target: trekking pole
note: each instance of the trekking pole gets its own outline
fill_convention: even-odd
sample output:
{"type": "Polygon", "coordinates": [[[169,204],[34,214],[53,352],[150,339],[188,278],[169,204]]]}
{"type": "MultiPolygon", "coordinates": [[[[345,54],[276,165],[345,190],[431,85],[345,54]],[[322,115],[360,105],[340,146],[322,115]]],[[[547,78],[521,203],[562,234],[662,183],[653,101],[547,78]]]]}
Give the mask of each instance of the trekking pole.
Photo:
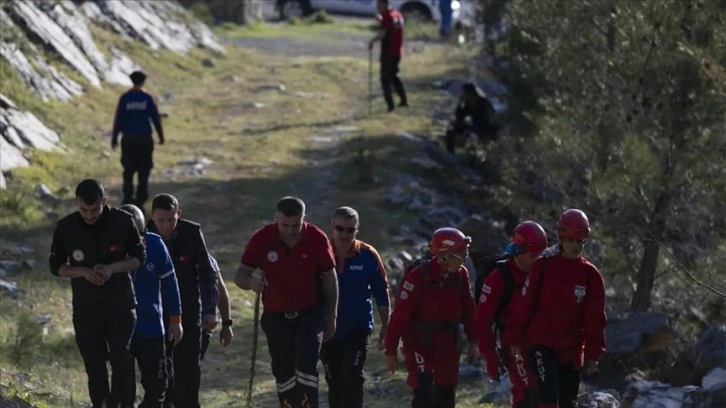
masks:
{"type": "Polygon", "coordinates": [[[373,88],[372,78],[373,74],[372,69],[372,65],[373,61],[372,57],[373,53],[372,49],[369,49],[368,84],[368,115],[371,115],[372,109],[373,88]]]}
{"type": "Polygon", "coordinates": [[[247,389],[246,408],[252,408],[252,399],[253,383],[255,374],[256,358],[258,343],[260,312],[261,293],[257,293],[256,296],[254,308],[253,328],[252,351],[251,356],[250,375],[247,389]]]}

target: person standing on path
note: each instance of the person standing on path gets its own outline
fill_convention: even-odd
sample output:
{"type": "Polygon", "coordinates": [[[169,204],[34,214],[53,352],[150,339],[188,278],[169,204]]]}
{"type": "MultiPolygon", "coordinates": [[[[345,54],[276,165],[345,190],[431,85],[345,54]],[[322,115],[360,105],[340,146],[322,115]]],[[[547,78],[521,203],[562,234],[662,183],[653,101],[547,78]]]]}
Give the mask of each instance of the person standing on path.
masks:
{"type": "Polygon", "coordinates": [[[380,30],[370,41],[368,46],[371,51],[376,42],[381,41],[380,66],[380,76],[383,93],[388,109],[388,112],[392,112],[395,108],[392,92],[392,87],[400,99],[399,107],[408,107],[408,101],[405,89],[399,75],[399,65],[403,54],[404,24],[404,19],[402,14],[397,10],[391,8],[389,0],[377,0],[377,6],[379,14],[380,24],[380,30]]]}
{"type": "Polygon", "coordinates": [[[334,338],[322,345],[321,360],[325,369],[325,377],[329,387],[328,400],[330,408],[362,408],[363,404],[364,367],[374,326],[374,315],[371,297],[375,298],[381,325],[377,347],[381,350],[388,324],[390,304],[386,271],[380,256],[374,247],[356,238],[360,225],[358,212],[352,208],[344,206],[336,209],[330,222],[332,237],[331,242],[336,258],[336,269],[339,285],[338,316],[334,338]]]}
{"type": "Polygon", "coordinates": [[[124,211],[107,205],[107,197],[103,185],[95,179],[85,179],[75,189],[76,202],[78,210],[58,221],[50,248],[49,263],[51,274],[71,279],[73,319],[75,339],[84,362],[88,383],[89,397],[94,408],[123,407],[133,407],[132,388],[133,379],[130,346],[136,322],[136,301],[130,272],[146,262],[146,251],[131,215],[124,211]],[[111,383],[109,388],[107,361],[111,364],[111,383]]]}
{"type": "Polygon", "coordinates": [[[158,109],[153,96],[144,89],[146,74],[140,71],[136,71],[129,75],[134,86],[120,97],[116,110],[112,133],[111,146],[114,151],[118,145],[118,136],[122,134],[121,145],[121,163],[124,169],[123,174],[123,204],[134,204],[143,211],[143,207],[148,198],[148,181],[153,164],[153,156],[154,142],[152,136],[152,122],[157,133],[160,145],[164,144],[165,138],[158,109]],[[138,173],[138,185],[134,196],[133,177],[138,173]]]}
{"type": "Polygon", "coordinates": [[[235,277],[235,284],[242,289],[262,293],[263,312],[260,321],[260,326],[266,335],[272,371],[276,381],[278,398],[281,408],[317,408],[319,391],[317,364],[322,343],[331,339],[336,331],[338,296],[338,284],[335,269],[335,259],[331,245],[325,233],[318,227],[305,221],[305,204],[300,198],[287,196],[278,201],[275,221],[254,232],[245,249],[235,277]],[[263,270],[264,278],[260,279],[252,276],[258,268],[263,270]],[[325,306],[321,305],[321,290],[325,296],[325,306]]]}

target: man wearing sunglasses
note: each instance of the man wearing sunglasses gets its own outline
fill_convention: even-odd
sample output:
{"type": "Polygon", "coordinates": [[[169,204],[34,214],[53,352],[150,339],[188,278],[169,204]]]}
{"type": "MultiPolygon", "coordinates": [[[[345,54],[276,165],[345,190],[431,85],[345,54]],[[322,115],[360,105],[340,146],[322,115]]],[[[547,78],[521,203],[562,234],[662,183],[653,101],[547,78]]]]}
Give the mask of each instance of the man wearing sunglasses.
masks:
{"type": "Polygon", "coordinates": [[[431,238],[430,249],[433,258],[423,262],[403,276],[385,340],[386,365],[389,372],[394,373],[397,367],[397,355],[399,340],[403,338],[403,346],[408,374],[407,383],[413,390],[412,407],[417,408],[433,407],[442,408],[455,408],[455,390],[458,382],[460,333],[458,324],[463,323],[469,345],[468,358],[470,363],[479,358],[475,328],[475,306],[470,287],[468,270],[463,264],[467,257],[471,238],[454,228],[437,229],[431,238]]]}
{"type": "Polygon", "coordinates": [[[321,360],[325,369],[325,377],[329,387],[328,398],[330,408],[361,408],[363,404],[363,386],[364,382],[363,367],[366,360],[371,334],[374,329],[374,315],[371,297],[375,298],[381,325],[378,342],[379,349],[381,349],[388,324],[389,312],[389,300],[387,274],[380,256],[374,247],[356,238],[359,228],[359,215],[353,208],[344,206],[336,209],[330,222],[332,236],[331,241],[336,258],[339,293],[338,312],[335,335],[331,340],[323,344],[321,351],[321,360]]]}

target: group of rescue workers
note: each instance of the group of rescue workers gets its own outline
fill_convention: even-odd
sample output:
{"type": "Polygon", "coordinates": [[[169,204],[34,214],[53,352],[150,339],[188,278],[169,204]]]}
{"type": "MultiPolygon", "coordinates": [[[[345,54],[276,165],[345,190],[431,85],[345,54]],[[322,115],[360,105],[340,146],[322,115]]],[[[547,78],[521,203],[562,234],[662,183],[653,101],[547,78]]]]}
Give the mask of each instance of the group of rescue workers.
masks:
{"type": "MultiPolygon", "coordinates": [[[[488,375],[497,381],[505,371],[511,379],[513,407],[574,407],[582,372],[593,373],[606,344],[603,276],[581,255],[591,230],[585,213],[570,208],[557,220],[558,243],[548,249],[546,231],[532,220],[517,225],[504,256],[476,287],[477,297],[472,296],[469,272],[465,266],[471,239],[455,228],[443,227],[432,233],[428,256],[406,267],[391,313],[387,272],[376,249],[357,238],[361,222],[357,210],[346,206],[335,209],[329,222],[330,235],[307,221],[304,201],[288,195],[277,202],[274,222],[254,231],[243,252],[234,281],[237,287],[262,295],[263,312],[259,324],[266,336],[280,408],[310,408],[318,406],[318,359],[324,364],[330,408],[362,408],[364,396],[364,366],[374,330],[374,297],[380,323],[377,347],[385,352],[387,370],[396,371],[400,340],[415,408],[454,408],[459,367],[462,324],[468,343],[467,359],[473,362],[483,355],[488,375]]],[[[148,196],[148,178],[153,166],[152,123],[162,145],[165,137],[155,100],[143,87],[147,76],[138,70],[130,75],[134,86],[119,99],[110,145],[115,149],[122,134],[123,201],[119,209],[110,205],[103,185],[98,180],[84,179],[74,191],[78,210],[58,221],[49,253],[50,272],[71,279],[75,339],[84,362],[92,407],[134,407],[136,395],[135,367],[138,363],[144,395],[139,407],[198,408],[202,360],[221,314],[220,344],[227,347],[233,339],[230,300],[218,263],[209,253],[200,224],[181,218],[182,210],[178,198],[166,193],[153,197],[149,221],[143,209],[148,196]],[[135,194],[132,184],[135,173],[139,180],[135,194]],[[110,384],[106,362],[112,366],[110,384]]],[[[403,17],[384,0],[377,0],[381,29],[368,45],[381,41],[381,82],[389,111],[394,109],[391,87],[399,94],[401,107],[409,104],[397,71],[403,49],[403,17]]],[[[473,83],[465,85],[447,139],[447,149],[453,153],[455,135],[468,131],[492,139],[491,105],[473,83]]]]}
{"type": "MultiPolygon", "coordinates": [[[[335,209],[330,220],[330,236],[305,219],[305,204],[300,198],[286,196],[277,203],[274,222],[254,231],[245,248],[235,278],[236,286],[262,294],[263,312],[259,323],[265,334],[281,408],[318,407],[318,359],[324,364],[330,407],[363,407],[364,366],[374,328],[373,297],[380,321],[378,348],[385,352],[387,370],[396,371],[400,340],[415,408],[454,408],[460,358],[460,324],[469,342],[468,362],[484,356],[487,374],[497,381],[505,370],[511,379],[513,407],[575,407],[582,371],[592,374],[605,347],[604,284],[599,271],[581,255],[591,230],[586,215],[576,208],[565,211],[557,222],[558,244],[548,248],[544,228],[530,220],[516,226],[505,257],[482,283],[477,308],[465,263],[472,239],[453,227],[442,227],[433,233],[429,247],[430,255],[409,266],[404,272],[391,316],[387,272],[375,247],[357,239],[361,221],[356,210],[346,206],[335,209]]],[[[159,194],[152,200],[151,221],[134,204],[110,207],[103,185],[89,178],[76,187],[77,210],[58,222],[50,249],[50,271],[57,276],[72,278],[74,334],[87,371],[90,398],[94,407],[134,407],[135,397],[135,362],[139,367],[144,394],[140,407],[199,407],[200,363],[217,322],[217,305],[222,315],[221,345],[226,347],[232,340],[229,298],[216,261],[209,255],[200,225],[182,218],[178,200],[170,194],[159,194]],[[108,360],[112,370],[110,386],[106,365],[108,360]]]]}

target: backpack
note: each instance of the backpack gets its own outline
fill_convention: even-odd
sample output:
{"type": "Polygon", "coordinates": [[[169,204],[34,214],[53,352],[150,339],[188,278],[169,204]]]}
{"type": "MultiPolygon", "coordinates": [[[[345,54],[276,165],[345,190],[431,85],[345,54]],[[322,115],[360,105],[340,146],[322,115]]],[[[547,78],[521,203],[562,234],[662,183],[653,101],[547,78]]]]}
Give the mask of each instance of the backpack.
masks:
{"type": "Polygon", "coordinates": [[[501,261],[506,261],[511,255],[505,253],[501,254],[487,257],[484,260],[484,265],[481,269],[481,272],[478,271],[474,286],[474,299],[478,302],[481,293],[481,289],[486,278],[497,266],[497,263],[501,261]]]}
{"type": "MultiPolygon", "coordinates": [[[[460,341],[458,328],[459,324],[455,322],[422,321],[415,317],[412,320],[412,324],[417,326],[421,333],[421,344],[425,347],[431,347],[432,343],[432,333],[434,329],[445,329],[454,331],[457,337],[457,343],[460,341]]],[[[430,270],[431,258],[431,254],[426,254],[424,257],[417,259],[409,264],[404,268],[404,272],[402,276],[402,281],[415,269],[420,266],[422,270],[424,282],[422,289],[425,295],[426,290],[434,286],[433,281],[428,279],[430,270]]],[[[461,288],[464,281],[462,274],[458,273],[456,280],[448,281],[444,288],[461,288]]],[[[399,296],[405,285],[399,286],[399,296]]]]}
{"type": "Polygon", "coordinates": [[[509,255],[498,255],[486,259],[488,268],[477,276],[475,290],[477,294],[475,299],[478,303],[480,298],[485,278],[491,274],[497,268],[501,275],[503,283],[503,290],[493,317],[494,328],[495,336],[504,329],[501,323],[501,316],[506,306],[510,303],[515,290],[521,290],[525,284],[515,285],[514,281],[514,277],[508,263],[509,255]],[[493,261],[493,264],[488,263],[493,261]]]}

